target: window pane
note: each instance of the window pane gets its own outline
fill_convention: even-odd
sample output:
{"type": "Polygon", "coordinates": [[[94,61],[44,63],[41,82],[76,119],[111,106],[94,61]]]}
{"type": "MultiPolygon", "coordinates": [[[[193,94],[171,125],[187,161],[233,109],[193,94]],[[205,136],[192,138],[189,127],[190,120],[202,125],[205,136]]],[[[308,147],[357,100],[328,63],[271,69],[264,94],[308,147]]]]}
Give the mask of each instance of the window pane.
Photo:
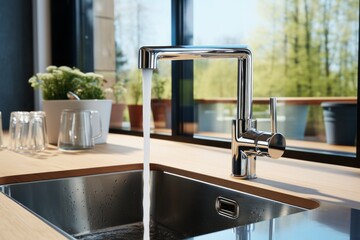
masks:
{"type": "MultiPolygon", "coordinates": [[[[128,111],[125,111],[124,120],[122,128],[142,131],[142,126],[141,115],[135,115],[136,108],[141,108],[142,100],[142,85],[141,74],[137,67],[138,55],[138,51],[141,46],[162,45],[171,45],[171,10],[170,1],[155,0],[151,1],[139,0],[115,0],[115,32],[116,54],[116,75],[117,81],[123,81],[127,91],[125,98],[128,111]],[[139,123],[134,122],[131,128],[130,120],[140,119],[139,123]],[[162,14],[154,14],[154,12],[160,13],[162,14]],[[134,107],[133,105],[139,105],[134,107]]],[[[159,68],[154,73],[152,84],[153,125],[153,130],[160,132],[170,133],[171,121],[171,106],[170,102],[171,96],[171,66],[170,62],[159,62],[159,68]]]]}
{"type": "MultiPolygon", "coordinates": [[[[288,146],[355,152],[356,109],[358,77],[359,0],[341,1],[317,0],[300,1],[230,0],[195,0],[194,5],[194,36],[193,41],[194,45],[248,45],[253,52],[254,78],[254,118],[258,119],[258,129],[270,131],[270,125],[268,105],[264,99],[271,96],[278,97],[278,131],[284,134],[288,141],[288,146]],[[335,120],[344,125],[334,129],[350,130],[344,134],[334,131],[333,124],[335,120]]],[[[231,119],[235,118],[236,76],[236,62],[227,60],[194,61],[194,96],[197,103],[198,135],[230,138],[231,119]]]]}

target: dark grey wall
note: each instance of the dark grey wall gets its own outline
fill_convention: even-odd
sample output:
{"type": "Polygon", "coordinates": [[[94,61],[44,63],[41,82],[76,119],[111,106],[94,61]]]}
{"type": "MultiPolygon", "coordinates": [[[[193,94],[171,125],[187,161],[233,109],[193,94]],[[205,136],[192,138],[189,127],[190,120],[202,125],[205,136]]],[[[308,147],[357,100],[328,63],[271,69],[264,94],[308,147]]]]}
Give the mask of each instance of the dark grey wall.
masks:
{"type": "Polygon", "coordinates": [[[33,110],[33,90],[28,83],[28,79],[33,75],[33,46],[32,23],[32,1],[28,0],[1,0],[0,3],[0,110],[2,113],[3,127],[7,130],[9,120],[10,112],[18,110],[33,110]]]}

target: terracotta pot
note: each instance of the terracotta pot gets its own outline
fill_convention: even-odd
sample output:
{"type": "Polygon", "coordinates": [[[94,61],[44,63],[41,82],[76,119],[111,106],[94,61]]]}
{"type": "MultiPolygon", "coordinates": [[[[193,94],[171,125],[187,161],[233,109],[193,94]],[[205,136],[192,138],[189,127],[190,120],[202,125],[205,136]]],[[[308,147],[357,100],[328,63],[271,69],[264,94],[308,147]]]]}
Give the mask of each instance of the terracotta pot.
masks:
{"type": "Polygon", "coordinates": [[[171,100],[167,99],[163,100],[152,99],[151,102],[151,107],[153,115],[154,124],[155,128],[170,128],[171,126],[171,100]]]}
{"type": "MultiPolygon", "coordinates": [[[[99,112],[101,119],[101,123],[102,127],[101,130],[102,134],[101,137],[96,139],[95,142],[97,144],[106,142],[109,130],[112,100],[43,100],[43,108],[46,114],[47,128],[49,143],[57,144],[60,124],[60,118],[61,114],[64,109],[72,109],[91,110],[95,110],[99,112]]],[[[94,132],[99,132],[98,129],[94,128],[94,132]]]]}
{"type": "Polygon", "coordinates": [[[142,106],[143,107],[144,106],[140,105],[128,105],[129,116],[130,120],[130,125],[132,130],[142,130],[143,126],[142,106]]]}
{"type": "Polygon", "coordinates": [[[121,128],[122,126],[124,112],[126,105],[127,104],[121,103],[117,103],[119,104],[113,103],[112,106],[110,122],[110,127],[113,128],[121,128]]]}

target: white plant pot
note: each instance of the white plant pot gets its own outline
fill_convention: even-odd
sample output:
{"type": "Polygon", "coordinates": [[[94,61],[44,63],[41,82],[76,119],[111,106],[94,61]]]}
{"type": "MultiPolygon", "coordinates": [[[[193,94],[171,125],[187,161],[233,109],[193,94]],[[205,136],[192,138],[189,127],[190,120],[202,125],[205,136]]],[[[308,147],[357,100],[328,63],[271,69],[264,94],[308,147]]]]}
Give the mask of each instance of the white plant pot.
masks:
{"type": "MultiPolygon", "coordinates": [[[[94,141],[97,144],[106,143],[107,138],[109,130],[110,119],[112,102],[111,100],[43,100],[43,109],[46,113],[47,127],[48,136],[50,144],[57,144],[60,122],[61,113],[65,109],[95,110],[99,112],[101,118],[102,128],[102,136],[94,141]]],[[[99,129],[95,129],[98,127],[94,125],[94,131],[95,133],[99,132],[99,129]]]]}

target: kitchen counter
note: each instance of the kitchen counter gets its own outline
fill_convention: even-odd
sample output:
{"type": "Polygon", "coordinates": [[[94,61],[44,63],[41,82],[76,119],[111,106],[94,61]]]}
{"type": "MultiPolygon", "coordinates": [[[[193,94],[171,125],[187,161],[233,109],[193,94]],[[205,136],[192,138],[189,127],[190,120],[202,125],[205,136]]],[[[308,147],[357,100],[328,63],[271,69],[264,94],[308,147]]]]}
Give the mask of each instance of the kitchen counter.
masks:
{"type": "MultiPolygon", "coordinates": [[[[331,233],[332,239],[349,239],[351,231],[355,231],[351,239],[360,239],[358,230],[350,227],[356,222],[359,227],[360,210],[360,169],[314,163],[284,158],[275,160],[266,158],[257,158],[257,170],[258,178],[250,181],[230,178],[231,166],[231,157],[230,150],[190,144],[151,139],[151,169],[169,171],[175,173],[259,195],[291,203],[295,203],[303,198],[316,200],[320,203],[320,207],[315,209],[277,219],[276,222],[270,221],[261,222],[251,226],[240,227],[237,231],[243,233],[246,228],[252,227],[254,236],[259,236],[265,232],[267,238],[270,224],[276,224],[276,234],[274,239],[290,239],[285,237],[316,230],[322,236],[331,233]]],[[[93,151],[72,154],[60,152],[54,148],[37,155],[23,155],[4,150],[0,151],[0,184],[4,184],[40,180],[131,170],[142,169],[143,149],[142,138],[122,135],[110,134],[106,144],[97,145],[93,151]]],[[[60,234],[2,194],[0,194],[0,239],[64,239],[60,234]]],[[[312,236],[298,239],[321,239],[317,234],[312,236]]]]}

